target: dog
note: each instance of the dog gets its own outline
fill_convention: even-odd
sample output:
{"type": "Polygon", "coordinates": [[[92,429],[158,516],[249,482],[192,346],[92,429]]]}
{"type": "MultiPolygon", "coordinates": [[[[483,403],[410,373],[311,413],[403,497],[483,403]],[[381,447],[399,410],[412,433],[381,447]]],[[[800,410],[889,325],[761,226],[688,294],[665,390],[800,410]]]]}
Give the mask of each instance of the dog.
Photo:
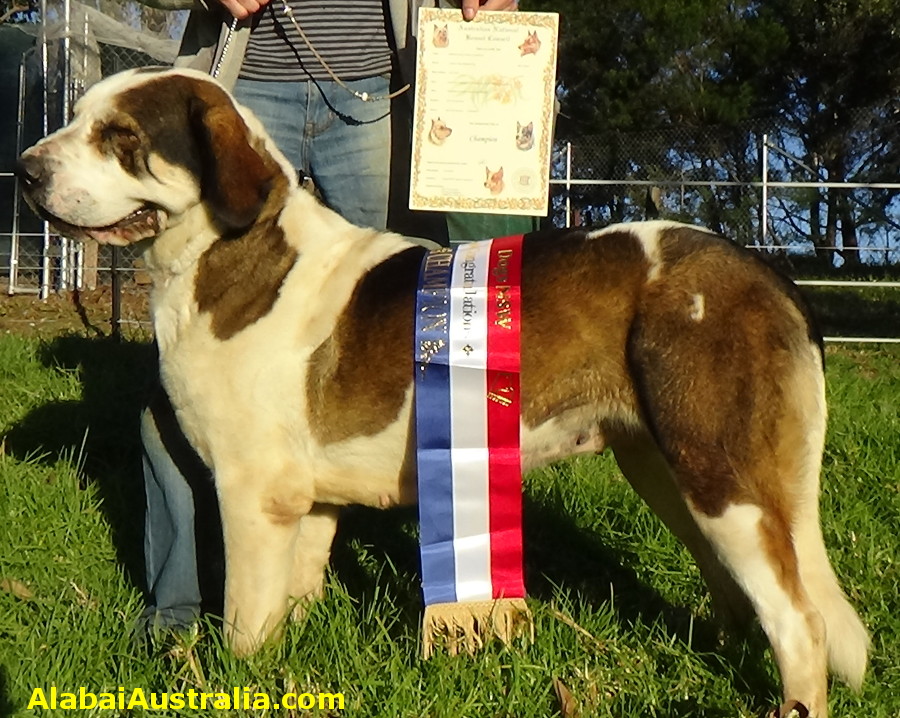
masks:
{"type": "Polygon", "coordinates": [[[452,133],[452,129],[438,117],[437,119],[432,119],[431,126],[428,136],[428,140],[433,144],[438,146],[442,146],[452,133]]]}
{"type": "Polygon", "coordinates": [[[530,54],[537,54],[541,46],[541,42],[536,31],[528,33],[524,41],[518,48],[522,56],[530,54]]]}
{"type": "MultiPolygon", "coordinates": [[[[97,83],[77,104],[72,122],[23,153],[16,168],[29,204],[64,235],[142,248],[153,280],[152,310],[162,381],[186,436],[214,473],[221,509],[227,565],[224,631],[236,654],[249,654],[276,632],[284,617],[302,615],[303,599],[320,594],[340,507],[351,504],[385,507],[416,501],[412,404],[414,296],[425,248],[397,234],[352,226],[297,186],[294,172],[255,117],[207,75],[186,70],[138,69],[97,83]]],[[[704,229],[657,221],[589,230],[581,228],[525,236],[522,273],[521,443],[524,469],[577,453],[612,450],[627,480],[694,555],[719,610],[736,622],[755,611],[773,648],[782,679],[784,703],[775,713],[827,716],[827,669],[859,688],[865,671],[870,639],[839,586],[824,549],[817,497],[826,418],[821,338],[795,288],[748,251],[704,229]]]]}
{"type": "Polygon", "coordinates": [[[503,180],[504,171],[502,165],[496,172],[492,171],[487,167],[485,167],[485,176],[484,187],[488,190],[491,195],[498,195],[502,193],[505,187],[504,178],[503,180]]]}

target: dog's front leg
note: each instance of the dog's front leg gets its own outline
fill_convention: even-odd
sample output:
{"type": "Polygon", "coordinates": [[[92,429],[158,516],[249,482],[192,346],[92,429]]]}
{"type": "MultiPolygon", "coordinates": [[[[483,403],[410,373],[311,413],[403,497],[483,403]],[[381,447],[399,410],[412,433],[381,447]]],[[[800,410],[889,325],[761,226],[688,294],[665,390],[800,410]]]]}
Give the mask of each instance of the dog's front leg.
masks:
{"type": "Polygon", "coordinates": [[[302,521],[314,507],[309,492],[302,491],[296,482],[296,472],[273,474],[264,483],[259,480],[260,470],[257,466],[256,473],[244,472],[240,475],[217,476],[225,551],[226,567],[224,618],[226,640],[236,655],[247,655],[254,652],[270,637],[278,632],[291,605],[292,581],[295,549],[302,521]]]}
{"type": "Polygon", "coordinates": [[[309,514],[300,519],[299,529],[294,548],[293,569],[290,586],[290,597],[296,602],[292,611],[292,619],[298,621],[305,615],[307,605],[310,601],[321,597],[323,593],[325,572],[330,557],[332,543],[336,530],[339,512],[339,507],[325,504],[315,504],[309,514]]]}

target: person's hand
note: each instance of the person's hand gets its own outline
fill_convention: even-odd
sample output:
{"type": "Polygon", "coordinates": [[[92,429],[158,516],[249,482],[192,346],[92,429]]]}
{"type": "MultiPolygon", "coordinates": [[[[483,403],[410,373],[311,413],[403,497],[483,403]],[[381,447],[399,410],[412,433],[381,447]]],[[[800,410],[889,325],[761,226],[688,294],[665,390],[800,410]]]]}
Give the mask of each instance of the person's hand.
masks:
{"type": "Polygon", "coordinates": [[[238,19],[244,19],[254,14],[263,7],[268,4],[269,0],[218,0],[223,7],[234,17],[238,19]]]}
{"type": "Polygon", "coordinates": [[[518,9],[518,0],[462,0],[462,9],[464,20],[472,20],[476,15],[479,10],[496,11],[514,11],[518,9]]]}

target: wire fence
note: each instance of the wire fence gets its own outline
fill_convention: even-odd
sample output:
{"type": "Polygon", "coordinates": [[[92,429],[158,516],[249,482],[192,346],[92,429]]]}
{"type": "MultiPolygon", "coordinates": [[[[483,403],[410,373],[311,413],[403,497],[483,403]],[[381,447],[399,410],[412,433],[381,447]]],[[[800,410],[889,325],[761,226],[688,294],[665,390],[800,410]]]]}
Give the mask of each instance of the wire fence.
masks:
{"type": "MultiPolygon", "coordinates": [[[[723,131],[673,129],[586,137],[557,145],[551,168],[551,208],[548,221],[557,226],[602,225],[657,217],[701,224],[763,254],[810,291],[839,293],[834,303],[885,315],[871,324],[854,326],[853,319],[831,325],[829,340],[900,342],[900,325],[889,316],[900,316],[900,183],[854,181],[829,182],[815,161],[806,161],[801,141],[776,124],[753,123],[723,131]],[[865,293],[868,299],[848,301],[848,293],[865,293]]],[[[35,49],[23,55],[17,111],[17,152],[60,126],[85,88],[105,76],[128,68],[172,62],[184,14],[160,12],[134,3],[105,0],[77,3],[70,0],[43,0],[41,30],[35,49]]],[[[0,234],[0,255],[7,292],[46,296],[51,292],[112,286],[115,295],[147,293],[149,278],[136,251],[75,242],[55,235],[21,203],[13,173],[0,171],[0,195],[11,197],[10,234],[0,234]]],[[[148,316],[115,316],[114,325],[148,322],[148,316]]]]}
{"type": "Polygon", "coordinates": [[[743,245],[771,251],[781,251],[798,260],[798,264],[821,271],[863,271],[900,265],[900,182],[867,181],[864,171],[832,182],[792,153],[799,150],[801,139],[787,134],[783,128],[749,125],[720,131],[708,129],[687,131],[675,129],[582,138],[558,148],[553,165],[553,180],[557,192],[553,204],[553,223],[561,225],[619,222],[661,216],[706,225],[743,245]],[[803,262],[804,256],[816,262],[803,262]]]}
{"type": "MultiPolygon", "coordinates": [[[[65,123],[84,90],[101,78],[129,68],[172,63],[187,14],[161,11],[135,3],[116,0],[41,0],[40,9],[41,23],[22,27],[35,33],[35,46],[21,56],[18,85],[15,154],[65,123]]],[[[52,292],[113,286],[117,300],[120,293],[146,293],[149,281],[136,250],[78,242],[56,235],[22,203],[17,181],[12,172],[0,172],[0,195],[4,200],[4,221],[10,232],[0,232],[0,286],[10,294],[33,294],[44,299],[52,292]]],[[[116,326],[126,323],[146,323],[149,319],[143,314],[116,318],[116,326]]],[[[124,305],[147,306],[144,301],[124,305]]]]}

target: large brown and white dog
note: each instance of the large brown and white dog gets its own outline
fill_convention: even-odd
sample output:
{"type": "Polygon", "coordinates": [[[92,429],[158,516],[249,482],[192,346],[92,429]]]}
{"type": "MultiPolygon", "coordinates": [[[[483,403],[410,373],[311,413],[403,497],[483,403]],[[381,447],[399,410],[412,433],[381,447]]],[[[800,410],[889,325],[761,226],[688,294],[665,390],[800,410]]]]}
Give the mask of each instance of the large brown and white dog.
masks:
{"type": "MultiPolygon", "coordinates": [[[[63,233],[115,244],[142,242],[153,278],[153,314],[163,381],[186,436],[214,472],[223,520],[227,566],[225,619],[228,640],[238,653],[249,653],[274,632],[297,599],[319,593],[341,505],[384,507],[416,500],[411,422],[414,297],[423,248],[401,236],[352,226],[296,186],[293,172],[254,117],[205,75],[183,71],[137,70],[98,83],[77,105],[73,122],[22,154],[18,169],[30,203],[63,233]]],[[[826,420],[821,343],[794,288],[741,248],[707,231],[671,223],[655,222],[526,237],[522,285],[522,439],[525,467],[610,446],[630,483],[693,553],[720,608],[738,618],[752,606],[770,640],[784,682],[782,714],[827,715],[827,667],[853,686],[860,686],[867,661],[868,635],[840,588],[825,553],[818,512],[819,475],[826,420]]]]}

